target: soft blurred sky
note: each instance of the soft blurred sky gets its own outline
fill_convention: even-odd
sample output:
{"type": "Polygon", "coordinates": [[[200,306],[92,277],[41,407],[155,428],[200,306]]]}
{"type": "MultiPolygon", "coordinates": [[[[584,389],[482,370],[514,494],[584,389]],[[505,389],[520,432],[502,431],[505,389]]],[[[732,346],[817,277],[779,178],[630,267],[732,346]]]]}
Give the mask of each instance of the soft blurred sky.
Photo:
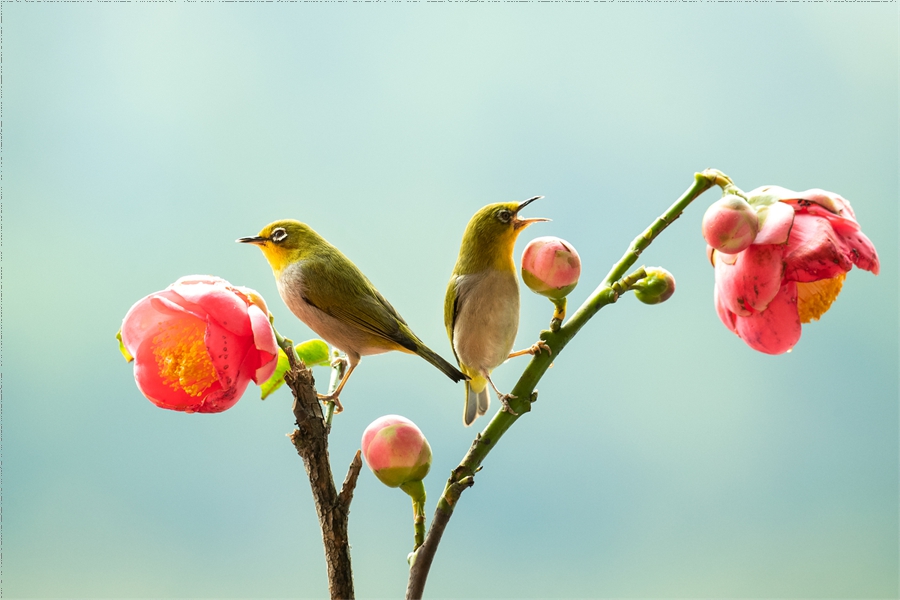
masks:
{"type": "MultiPolygon", "coordinates": [[[[451,357],[442,322],[443,295],[466,221],[483,204],[546,195],[528,213],[554,219],[527,230],[515,253],[537,234],[563,236],[580,251],[585,273],[570,302],[579,305],[636,236],[707,167],[721,168],[745,191],[764,184],[835,190],[848,198],[883,259],[880,277],[854,269],[832,311],[810,326],[792,353],[774,358],[754,353],[719,323],[712,306],[712,274],[698,226],[705,207],[719,195],[709,191],[641,257],[675,273],[679,290],[669,303],[648,308],[628,296],[600,313],[567,348],[540,384],[540,402],[504,438],[460,502],[435,561],[426,592],[429,597],[834,597],[898,597],[898,6],[874,3],[465,3],[2,3],[3,370],[2,375],[2,592],[5,597],[323,597],[327,590],[320,536],[303,465],[285,436],[293,427],[288,390],[260,403],[255,388],[223,415],[189,415],[157,409],[139,393],[113,337],[131,303],[187,274],[210,272],[268,296],[281,332],[299,341],[312,335],[279,301],[270,269],[257,249],[233,243],[278,218],[305,220],[354,260],[432,348],[451,357]]],[[[366,425],[381,414],[402,413],[423,428],[435,452],[428,511],[477,431],[461,426],[463,390],[417,357],[394,354],[365,358],[346,389],[330,444],[337,477],[342,478],[366,425]]],[[[410,502],[400,491],[382,487],[366,469],[353,500],[350,528],[357,591],[360,598],[402,597],[412,539],[410,502]]],[[[518,347],[529,345],[550,319],[552,305],[524,289],[518,347]]],[[[496,383],[508,390],[526,364],[523,359],[497,369],[496,383]]]]}

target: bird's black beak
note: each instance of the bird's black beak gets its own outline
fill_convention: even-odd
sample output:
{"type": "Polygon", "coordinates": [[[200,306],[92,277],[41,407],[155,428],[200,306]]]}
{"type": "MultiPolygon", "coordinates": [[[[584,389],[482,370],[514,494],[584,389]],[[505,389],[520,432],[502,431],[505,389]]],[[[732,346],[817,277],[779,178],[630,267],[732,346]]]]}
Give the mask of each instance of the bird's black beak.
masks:
{"type": "Polygon", "coordinates": [[[248,243],[256,245],[264,245],[268,240],[268,238],[257,236],[247,237],[240,238],[235,241],[238,243],[248,243]]]}
{"type": "Polygon", "coordinates": [[[537,222],[550,221],[550,219],[544,218],[539,218],[519,219],[518,214],[521,210],[534,201],[544,198],[544,196],[536,196],[524,201],[516,208],[516,217],[514,221],[515,229],[520,229],[526,227],[531,224],[537,222]]]}

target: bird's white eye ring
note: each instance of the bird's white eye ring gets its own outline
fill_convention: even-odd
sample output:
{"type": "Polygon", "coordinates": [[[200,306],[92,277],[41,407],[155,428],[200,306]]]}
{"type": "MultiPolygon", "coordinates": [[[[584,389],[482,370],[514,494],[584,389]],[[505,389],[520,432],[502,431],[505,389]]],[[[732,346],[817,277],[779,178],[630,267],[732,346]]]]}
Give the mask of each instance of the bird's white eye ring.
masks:
{"type": "Polygon", "coordinates": [[[288,235],[285,229],[281,227],[274,229],[270,237],[271,240],[276,243],[279,243],[285,240],[288,236],[288,235]]]}
{"type": "Polygon", "coordinates": [[[508,223],[510,220],[512,215],[510,211],[505,208],[497,213],[498,218],[504,223],[508,223]]]}

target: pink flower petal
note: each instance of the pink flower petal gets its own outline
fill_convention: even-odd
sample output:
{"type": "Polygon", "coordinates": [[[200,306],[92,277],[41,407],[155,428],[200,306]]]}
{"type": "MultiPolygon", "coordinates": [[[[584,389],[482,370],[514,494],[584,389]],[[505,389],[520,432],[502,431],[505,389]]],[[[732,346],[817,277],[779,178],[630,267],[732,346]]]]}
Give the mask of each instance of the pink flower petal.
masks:
{"type": "Polygon", "coordinates": [[[173,287],[177,285],[189,285],[194,284],[219,285],[230,286],[231,284],[224,279],[217,276],[209,275],[190,275],[186,276],[183,276],[176,280],[170,287],[173,287]]]}
{"type": "MultiPolygon", "coordinates": [[[[123,344],[132,356],[136,356],[137,350],[144,339],[149,334],[156,334],[159,324],[186,312],[175,301],[182,301],[179,296],[168,290],[164,290],[144,297],[132,306],[123,320],[122,329],[123,344]]],[[[187,311],[196,316],[205,319],[205,314],[201,310],[199,315],[194,311],[187,311]]]]}
{"type": "Polygon", "coordinates": [[[170,290],[163,290],[165,291],[154,294],[150,297],[151,304],[158,312],[180,318],[183,315],[190,315],[205,321],[209,317],[203,309],[196,305],[185,300],[170,290]]]}
{"type": "Polygon", "coordinates": [[[258,306],[265,314],[269,313],[267,306],[263,297],[255,290],[251,288],[243,286],[233,286],[237,291],[246,296],[249,303],[258,306]]]}
{"type": "MultiPolygon", "coordinates": [[[[145,337],[135,355],[135,377],[138,387],[145,396],[158,406],[173,410],[198,412],[204,396],[191,396],[178,386],[173,386],[163,381],[155,352],[154,338],[160,328],[156,327],[152,334],[145,337]]],[[[165,322],[175,322],[188,323],[192,321],[198,321],[199,327],[204,325],[195,317],[184,312],[182,317],[172,318],[165,322]]],[[[215,381],[204,393],[216,392],[222,387],[215,381]]]]}
{"type": "Polygon", "coordinates": [[[809,282],[832,278],[842,273],[849,271],[852,266],[849,249],[834,231],[827,219],[798,212],[785,255],[786,267],[785,278],[792,281],[809,282]]]}
{"type": "Polygon", "coordinates": [[[736,332],[736,323],[735,325],[736,315],[727,309],[722,302],[717,286],[714,286],[714,303],[717,314],[724,325],[733,332],[736,332]]]}
{"type": "MultiPolygon", "coordinates": [[[[802,206],[811,203],[832,214],[838,215],[842,214],[844,207],[850,205],[845,200],[836,194],[819,189],[811,189],[796,194],[788,200],[799,200],[802,206]]],[[[853,216],[852,210],[849,210],[849,216],[853,216]]]]}
{"type": "Polygon", "coordinates": [[[752,348],[758,351],[769,354],[781,354],[790,350],[797,342],[801,335],[801,323],[798,315],[797,300],[797,291],[795,282],[787,282],[768,306],[766,310],[747,317],[738,317],[736,324],[736,330],[739,336],[752,348]]]}
{"type": "Polygon", "coordinates": [[[214,413],[221,412],[230,408],[241,398],[246,389],[249,384],[249,378],[241,377],[233,381],[233,386],[217,390],[205,396],[200,404],[194,412],[205,413],[214,413]]]}
{"type": "Polygon", "coordinates": [[[739,316],[748,316],[753,311],[763,311],[777,294],[780,287],[784,268],[782,257],[783,247],[779,245],[753,245],[738,255],[734,266],[717,259],[715,268],[717,289],[724,307],[739,316]]]}
{"type": "Polygon", "coordinates": [[[239,337],[227,329],[218,325],[215,321],[208,320],[204,341],[211,360],[219,381],[223,389],[228,389],[239,385],[241,379],[249,380],[250,373],[241,373],[241,367],[253,341],[248,337],[239,337]]]}
{"type": "Polygon", "coordinates": [[[247,317],[247,304],[224,282],[209,283],[205,282],[186,282],[179,280],[169,288],[189,302],[197,305],[207,312],[212,319],[233,333],[240,336],[247,336],[251,335],[250,323],[247,317]]]}
{"type": "Polygon", "coordinates": [[[256,305],[252,305],[247,309],[253,333],[254,349],[250,352],[255,352],[259,355],[258,362],[259,366],[252,375],[253,382],[260,384],[270,378],[277,365],[278,348],[272,327],[267,315],[256,305]]]}
{"type": "Polygon", "coordinates": [[[844,242],[849,249],[851,261],[859,268],[869,271],[876,275],[880,272],[880,263],[877,253],[873,244],[866,235],[860,231],[854,234],[844,237],[844,242]]]}
{"type": "Polygon", "coordinates": [[[797,192],[780,186],[763,186],[748,193],[748,197],[759,195],[766,195],[773,196],[781,202],[789,203],[797,206],[808,207],[812,204],[826,212],[837,215],[841,215],[855,219],[852,209],[848,201],[839,195],[834,193],[819,189],[812,189],[801,192],[797,192]]]}
{"type": "Polygon", "coordinates": [[[764,195],[773,196],[779,200],[789,199],[797,197],[798,192],[796,192],[780,186],[767,185],[765,186],[761,186],[750,191],[745,194],[747,198],[764,195]]]}
{"type": "Polygon", "coordinates": [[[787,242],[794,218],[794,210],[790,205],[780,202],[775,203],[759,209],[759,215],[761,222],[761,227],[755,238],[753,243],[757,245],[776,244],[782,244],[787,242]]]}

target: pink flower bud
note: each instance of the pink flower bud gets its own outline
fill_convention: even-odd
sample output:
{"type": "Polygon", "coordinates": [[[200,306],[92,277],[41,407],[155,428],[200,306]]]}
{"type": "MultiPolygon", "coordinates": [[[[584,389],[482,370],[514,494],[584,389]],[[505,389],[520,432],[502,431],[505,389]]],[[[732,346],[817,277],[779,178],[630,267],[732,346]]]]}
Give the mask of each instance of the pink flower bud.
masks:
{"type": "Polygon", "coordinates": [[[362,452],[369,467],[382,483],[390,487],[400,487],[413,482],[421,482],[430,470],[432,458],[432,451],[424,435],[414,423],[404,417],[396,415],[387,415],[377,419],[364,430],[361,444],[362,452]]]}
{"type": "Polygon", "coordinates": [[[578,253],[569,243],[559,238],[551,236],[535,238],[526,247],[522,256],[522,277],[527,286],[536,293],[552,299],[560,299],[565,297],[576,287],[581,271],[581,262],[578,253]]]}
{"type": "Polygon", "coordinates": [[[743,199],[735,195],[727,195],[709,207],[703,217],[702,222],[702,233],[708,244],[714,249],[727,254],[734,254],[747,249],[753,242],[759,230],[759,220],[757,214],[751,205],[743,199]]]}
{"type": "Polygon", "coordinates": [[[664,302],[674,294],[675,288],[675,280],[672,274],[666,270],[660,267],[646,268],[647,277],[632,286],[637,299],[643,303],[648,304],[658,304],[664,302]]]}

